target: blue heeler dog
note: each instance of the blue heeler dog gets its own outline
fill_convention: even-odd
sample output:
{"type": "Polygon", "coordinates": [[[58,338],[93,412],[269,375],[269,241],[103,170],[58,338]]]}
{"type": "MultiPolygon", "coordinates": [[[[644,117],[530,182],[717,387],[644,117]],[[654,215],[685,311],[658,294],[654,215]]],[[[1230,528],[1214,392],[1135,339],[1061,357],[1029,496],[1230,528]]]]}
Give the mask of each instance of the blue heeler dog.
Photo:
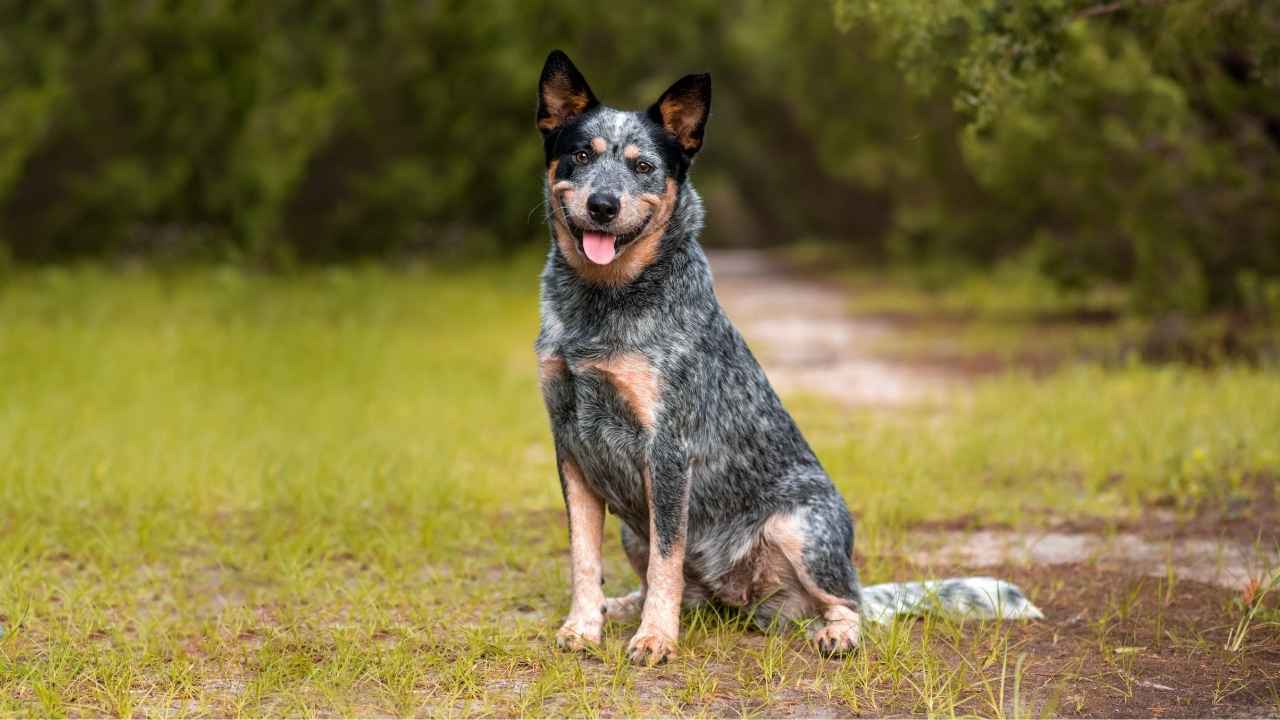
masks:
{"type": "Polygon", "coordinates": [[[672,85],[646,112],[627,112],[603,106],[564,52],[552,51],[541,74],[537,122],[545,144],[547,209],[552,243],[541,281],[541,327],[536,346],[569,523],[572,566],[572,608],[556,639],[563,648],[580,649],[601,642],[604,619],[640,615],[640,628],[629,644],[629,657],[636,663],[661,663],[676,653],[680,607],[711,601],[748,610],[762,628],[805,622],[821,653],[848,653],[859,644],[860,618],[880,622],[900,613],[940,611],[986,618],[1033,618],[1041,614],[1014,585],[984,577],[860,587],[853,561],[853,523],[846,505],[715,296],[708,262],[697,240],[705,213],[687,175],[702,144],[711,101],[710,75],[688,75],[672,85]],[[620,598],[605,598],[602,589],[602,527],[606,510],[620,517],[622,546],[642,581],[640,590],[620,598]]]}

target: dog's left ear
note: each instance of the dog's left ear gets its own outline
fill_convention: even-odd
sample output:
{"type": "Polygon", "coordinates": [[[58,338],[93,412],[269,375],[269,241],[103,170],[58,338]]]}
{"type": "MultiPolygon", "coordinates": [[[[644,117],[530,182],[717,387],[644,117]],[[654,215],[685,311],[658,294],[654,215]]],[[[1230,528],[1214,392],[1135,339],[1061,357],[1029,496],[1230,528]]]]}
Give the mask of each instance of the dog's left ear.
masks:
{"type": "Polygon", "coordinates": [[[562,128],[567,122],[593,108],[599,104],[583,76],[565,53],[554,49],[548,56],[542,70],[539,87],[539,103],[537,113],[537,125],[545,137],[562,128]]]}
{"type": "Polygon", "coordinates": [[[686,156],[692,157],[702,146],[704,131],[711,104],[711,81],[709,73],[687,75],[671,86],[648,110],[648,116],[663,127],[680,145],[686,156]]]}

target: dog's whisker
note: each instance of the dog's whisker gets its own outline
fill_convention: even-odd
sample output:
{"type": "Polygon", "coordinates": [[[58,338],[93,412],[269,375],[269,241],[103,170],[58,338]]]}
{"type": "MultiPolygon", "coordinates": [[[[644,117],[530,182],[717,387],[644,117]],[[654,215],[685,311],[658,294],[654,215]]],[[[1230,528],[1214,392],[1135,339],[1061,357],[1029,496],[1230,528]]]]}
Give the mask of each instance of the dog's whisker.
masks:
{"type": "Polygon", "coordinates": [[[548,206],[548,201],[544,199],[544,200],[536,204],[529,212],[526,219],[526,223],[532,220],[534,213],[540,209],[544,208],[548,206]]]}

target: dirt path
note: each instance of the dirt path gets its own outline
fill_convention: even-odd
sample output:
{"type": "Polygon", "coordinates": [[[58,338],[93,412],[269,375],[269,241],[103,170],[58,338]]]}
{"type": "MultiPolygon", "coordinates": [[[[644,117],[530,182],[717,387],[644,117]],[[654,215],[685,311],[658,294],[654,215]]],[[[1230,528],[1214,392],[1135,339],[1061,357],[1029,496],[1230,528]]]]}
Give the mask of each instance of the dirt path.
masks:
{"type": "Polygon", "coordinates": [[[1222,539],[1204,538],[1155,539],[1133,532],[1120,532],[1112,534],[975,530],[963,532],[933,532],[918,534],[920,548],[908,554],[911,560],[922,567],[937,563],[975,568],[985,568],[1008,564],[1043,566],[1063,565],[1085,562],[1101,570],[1157,578],[1169,577],[1171,571],[1177,577],[1229,589],[1243,588],[1252,578],[1264,577],[1268,569],[1280,563],[1280,558],[1271,550],[1222,539]]]}
{"type": "Polygon", "coordinates": [[[787,273],[764,252],[748,250],[717,251],[710,254],[718,297],[733,321],[751,343],[772,382],[781,394],[803,392],[825,396],[849,405],[897,406],[926,401],[942,400],[962,387],[960,376],[940,370],[921,370],[885,362],[867,352],[868,347],[896,330],[890,322],[856,317],[849,313],[847,295],[837,286],[787,273]]]}
{"type": "MultiPolygon", "coordinates": [[[[963,372],[910,367],[877,358],[867,348],[898,331],[891,322],[854,316],[848,309],[848,294],[838,286],[787,272],[764,252],[739,250],[710,253],[719,298],[758,356],[775,386],[782,393],[810,392],[855,407],[893,408],[923,402],[945,404],[963,392],[969,379],[963,372]]],[[[1117,533],[986,530],[912,532],[919,545],[907,551],[912,560],[922,565],[941,564],[979,568],[1010,564],[1043,567],[1087,562],[1139,576],[1163,577],[1172,569],[1178,576],[1235,590],[1280,561],[1274,549],[1212,536],[1172,539],[1138,529],[1117,533]]]]}

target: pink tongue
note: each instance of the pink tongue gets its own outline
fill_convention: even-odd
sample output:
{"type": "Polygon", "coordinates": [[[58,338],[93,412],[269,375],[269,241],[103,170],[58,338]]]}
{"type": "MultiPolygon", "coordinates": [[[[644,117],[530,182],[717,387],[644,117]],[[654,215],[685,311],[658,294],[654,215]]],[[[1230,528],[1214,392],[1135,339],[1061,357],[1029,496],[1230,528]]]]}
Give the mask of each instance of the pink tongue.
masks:
{"type": "Polygon", "coordinates": [[[586,231],[583,235],[583,247],[588,258],[594,263],[603,265],[609,263],[615,256],[615,246],[616,236],[597,232],[586,231]]]}

